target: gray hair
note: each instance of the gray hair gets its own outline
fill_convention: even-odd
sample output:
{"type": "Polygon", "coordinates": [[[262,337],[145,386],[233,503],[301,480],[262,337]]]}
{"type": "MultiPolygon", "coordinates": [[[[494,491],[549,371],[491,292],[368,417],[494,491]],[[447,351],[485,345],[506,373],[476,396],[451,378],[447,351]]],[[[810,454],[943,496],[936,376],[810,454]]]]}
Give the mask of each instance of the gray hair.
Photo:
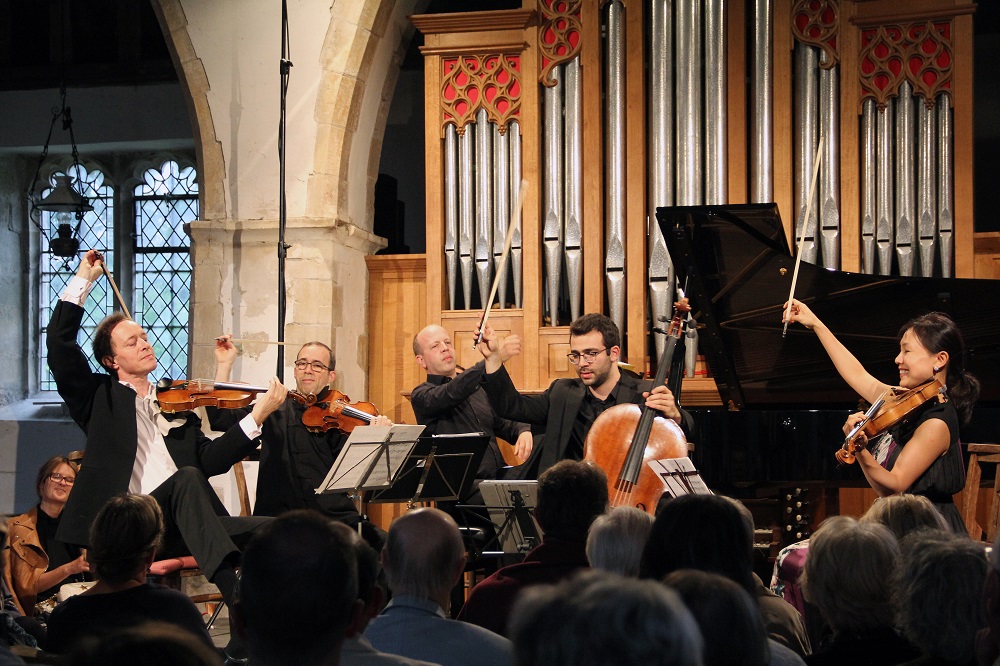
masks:
{"type": "Polygon", "coordinates": [[[657,582],[636,580],[597,570],[586,570],[554,586],[538,586],[527,589],[520,596],[511,613],[510,635],[514,644],[514,663],[519,666],[595,666],[613,663],[622,666],[644,666],[655,663],[665,666],[693,666],[702,664],[703,643],[698,625],[675,591],[657,582]]]}
{"type": "Polygon", "coordinates": [[[893,626],[894,610],[891,599],[891,581],[898,564],[900,553],[897,541],[889,529],[878,523],[862,523],[849,516],[837,516],[826,519],[810,539],[809,551],[800,581],[806,599],[817,606],[834,631],[867,629],[893,626]]]}
{"type": "Polygon", "coordinates": [[[927,497],[911,494],[899,494],[877,499],[860,519],[863,524],[872,522],[885,525],[899,540],[905,535],[920,529],[933,529],[948,531],[949,527],[943,516],[927,497]]]}
{"type": "Polygon", "coordinates": [[[596,518],[589,530],[586,545],[586,554],[591,567],[630,577],[638,577],[642,553],[654,520],[653,516],[637,508],[628,506],[618,506],[596,518]]]}
{"type": "Polygon", "coordinates": [[[987,623],[982,601],[982,591],[987,577],[988,565],[983,544],[974,542],[967,538],[943,532],[932,532],[923,530],[906,537],[901,543],[903,555],[896,579],[896,596],[899,624],[906,638],[928,655],[955,663],[969,663],[973,661],[976,635],[987,623]]]}

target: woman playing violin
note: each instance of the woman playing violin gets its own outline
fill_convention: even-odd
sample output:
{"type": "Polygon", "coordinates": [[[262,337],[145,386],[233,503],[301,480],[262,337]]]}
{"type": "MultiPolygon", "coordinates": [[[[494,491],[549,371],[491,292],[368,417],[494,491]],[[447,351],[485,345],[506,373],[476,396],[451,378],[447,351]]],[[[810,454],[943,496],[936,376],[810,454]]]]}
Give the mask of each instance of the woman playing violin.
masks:
{"type": "MultiPolygon", "coordinates": [[[[979,392],[979,381],[964,369],[965,351],[961,333],[953,320],[943,313],[929,313],[910,320],[900,328],[899,354],[895,358],[902,389],[913,389],[933,379],[940,381],[946,388],[947,402],[929,401],[912,415],[888,431],[892,438],[881,437],[872,452],[864,446],[857,452],[857,459],[870,485],[882,497],[906,492],[928,497],[941,512],[955,533],[966,533],[965,526],[951,496],[964,488],[965,476],[959,438],[960,423],[968,423],[979,392]]],[[[787,310],[787,321],[799,323],[814,331],[842,377],[864,399],[874,404],[890,387],[872,376],[819,318],[803,302],[793,299],[787,310]]],[[[844,426],[845,434],[851,432],[864,416],[857,413],[850,416],[844,426]]],[[[866,444],[864,435],[860,434],[862,444],[866,444]]]]}

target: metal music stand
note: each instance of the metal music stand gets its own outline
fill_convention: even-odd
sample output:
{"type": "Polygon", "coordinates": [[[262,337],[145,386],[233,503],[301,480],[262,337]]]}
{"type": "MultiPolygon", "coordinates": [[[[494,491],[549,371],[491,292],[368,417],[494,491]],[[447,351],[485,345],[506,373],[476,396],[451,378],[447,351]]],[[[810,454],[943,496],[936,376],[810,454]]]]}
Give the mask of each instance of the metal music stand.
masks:
{"type": "Polygon", "coordinates": [[[335,492],[348,492],[358,504],[359,513],[361,513],[361,491],[391,488],[400,470],[416,443],[425,426],[400,424],[389,426],[369,426],[355,428],[345,443],[324,480],[315,490],[317,494],[335,492]]]}
{"type": "Polygon", "coordinates": [[[402,464],[402,468],[391,487],[377,490],[370,495],[369,502],[405,502],[412,506],[416,502],[457,500],[468,496],[476,474],[489,442],[489,436],[481,432],[473,433],[434,435],[420,437],[402,464]]]}
{"type": "Polygon", "coordinates": [[[496,528],[496,535],[493,541],[500,547],[500,551],[495,553],[485,549],[481,554],[524,554],[540,544],[542,531],[532,513],[536,503],[537,481],[518,481],[484,480],[479,487],[487,510],[496,528]]]}
{"type": "Polygon", "coordinates": [[[689,457],[653,460],[647,463],[652,470],[660,477],[664,484],[664,492],[675,498],[682,495],[695,494],[713,494],[698,472],[689,457]]]}

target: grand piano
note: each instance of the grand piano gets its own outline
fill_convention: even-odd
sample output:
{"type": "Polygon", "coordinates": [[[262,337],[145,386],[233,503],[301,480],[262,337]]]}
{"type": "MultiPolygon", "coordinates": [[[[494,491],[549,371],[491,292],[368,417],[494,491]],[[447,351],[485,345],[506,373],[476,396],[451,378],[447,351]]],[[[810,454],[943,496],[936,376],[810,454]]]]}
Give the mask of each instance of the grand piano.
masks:
{"type": "MultiPolygon", "coordinates": [[[[825,487],[866,485],[857,464],[839,469],[833,454],[842,441],[841,427],[849,413],[858,409],[858,397],[838,374],[813,332],[793,323],[782,336],[781,310],[789,292],[795,260],[789,249],[775,203],[659,208],[655,212],[681,284],[685,284],[699,334],[699,345],[718,388],[723,408],[691,409],[697,426],[693,460],[709,485],[735,495],[764,496],[778,488],[812,483],[825,487]]],[[[898,352],[898,328],[915,315],[934,310],[948,313],[956,320],[966,340],[968,369],[980,379],[983,390],[971,424],[961,432],[964,442],[1000,442],[1000,308],[1000,281],[985,280],[881,276],[833,271],[802,261],[795,296],[808,304],[873,375],[889,384],[899,382],[893,359],[898,352]]]]}

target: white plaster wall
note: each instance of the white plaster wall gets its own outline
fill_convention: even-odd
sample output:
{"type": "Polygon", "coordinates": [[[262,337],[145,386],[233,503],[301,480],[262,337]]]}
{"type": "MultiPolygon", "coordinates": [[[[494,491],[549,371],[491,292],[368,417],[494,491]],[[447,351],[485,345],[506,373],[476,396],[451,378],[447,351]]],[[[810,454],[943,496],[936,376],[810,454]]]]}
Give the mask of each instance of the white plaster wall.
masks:
{"type": "MultiPolygon", "coordinates": [[[[190,37],[195,50],[204,65],[210,89],[208,95],[217,137],[222,143],[226,164],[226,205],[231,219],[275,219],[278,215],[277,145],[280,95],[279,62],[281,51],[281,3],[270,0],[182,0],[190,37]]],[[[313,114],[320,75],[319,54],[326,28],[331,19],[330,2],[321,0],[289,0],[288,10],[292,67],[287,99],[286,192],[289,218],[305,215],[306,182],[311,171],[316,132],[313,114]]]]}

